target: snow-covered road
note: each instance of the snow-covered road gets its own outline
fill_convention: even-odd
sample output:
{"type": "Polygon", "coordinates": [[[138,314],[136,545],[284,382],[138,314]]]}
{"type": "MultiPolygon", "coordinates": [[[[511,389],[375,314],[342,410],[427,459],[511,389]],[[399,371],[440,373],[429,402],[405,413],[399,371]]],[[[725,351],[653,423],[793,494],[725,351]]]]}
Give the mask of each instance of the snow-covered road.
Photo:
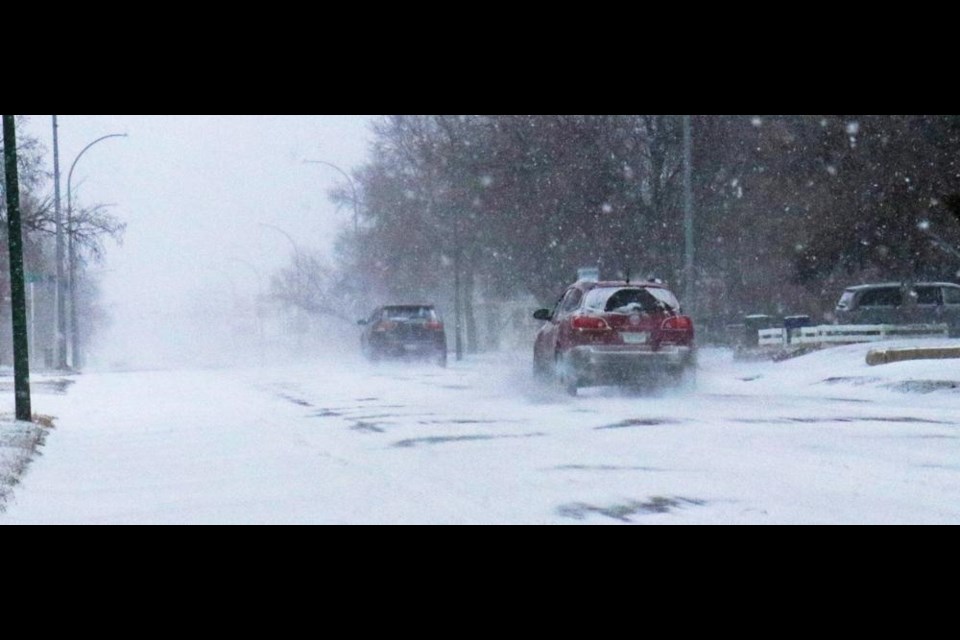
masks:
{"type": "Polygon", "coordinates": [[[612,388],[585,389],[577,399],[531,382],[528,357],[483,356],[441,368],[395,364],[375,366],[353,359],[271,368],[86,373],[64,394],[35,392],[34,411],[57,416],[57,424],[0,516],[0,524],[92,523],[517,524],[617,523],[682,524],[960,523],[960,393],[945,382],[960,379],[958,361],[910,362],[867,368],[862,345],[837,348],[779,364],[735,362],[727,351],[702,351],[699,387],[696,392],[631,395],[612,388]],[[935,392],[904,393],[904,383],[920,381],[935,392]]]}

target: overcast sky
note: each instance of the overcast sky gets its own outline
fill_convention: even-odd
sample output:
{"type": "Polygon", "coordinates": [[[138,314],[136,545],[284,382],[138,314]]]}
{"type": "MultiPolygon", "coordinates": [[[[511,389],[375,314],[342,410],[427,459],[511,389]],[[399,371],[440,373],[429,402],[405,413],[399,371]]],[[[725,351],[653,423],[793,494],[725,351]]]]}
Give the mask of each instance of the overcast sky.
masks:
{"type": "MultiPolygon", "coordinates": [[[[336,208],[327,199],[328,190],[344,179],[332,168],[304,163],[307,158],[333,163],[348,171],[364,162],[371,139],[370,124],[375,116],[335,115],[58,115],[62,197],[66,200],[68,171],[85,145],[107,134],[126,133],[129,137],[105,140],[90,148],[76,164],[71,185],[75,203],[110,203],[112,213],[128,224],[122,246],[108,245],[106,263],[94,268],[102,271],[104,305],[114,320],[107,351],[122,352],[157,340],[163,326],[192,306],[199,292],[214,288],[241,290],[267,286],[270,273],[290,260],[291,244],[273,225],[292,235],[301,249],[330,248],[335,231],[352,221],[352,211],[336,208]]],[[[51,115],[30,115],[25,133],[38,137],[48,149],[52,172],[51,115]]]]}

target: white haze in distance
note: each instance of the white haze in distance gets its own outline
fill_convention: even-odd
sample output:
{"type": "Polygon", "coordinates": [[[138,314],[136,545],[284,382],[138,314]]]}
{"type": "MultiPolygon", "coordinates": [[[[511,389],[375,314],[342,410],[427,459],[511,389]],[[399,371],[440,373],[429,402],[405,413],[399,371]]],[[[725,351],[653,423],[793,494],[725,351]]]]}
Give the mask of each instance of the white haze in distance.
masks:
{"type": "MultiPolygon", "coordinates": [[[[122,247],[108,242],[106,261],[91,268],[100,271],[104,307],[111,321],[91,348],[88,359],[91,366],[158,366],[186,359],[196,362],[209,358],[213,365],[226,350],[236,355],[265,357],[263,345],[284,333],[277,320],[258,318],[253,307],[257,293],[267,290],[271,273],[289,262],[294,247],[276,227],[292,236],[300,250],[330,250],[336,231],[352,223],[352,210],[336,208],[327,198],[328,190],[345,180],[334,168],[303,162],[309,159],[333,163],[348,173],[366,160],[374,116],[345,115],[58,115],[62,203],[65,211],[69,168],[84,147],[101,136],[125,132],[129,137],[104,140],[91,147],[76,164],[71,184],[75,204],[103,203],[128,225],[122,247]]],[[[40,139],[48,151],[48,165],[52,174],[52,124],[50,115],[30,116],[24,132],[40,139]]]]}

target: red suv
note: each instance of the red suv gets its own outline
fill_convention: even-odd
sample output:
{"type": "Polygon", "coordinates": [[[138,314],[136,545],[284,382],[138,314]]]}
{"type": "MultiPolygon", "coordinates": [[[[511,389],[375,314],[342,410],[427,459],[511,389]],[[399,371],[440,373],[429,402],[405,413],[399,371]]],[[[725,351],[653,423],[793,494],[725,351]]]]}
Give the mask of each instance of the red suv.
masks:
{"type": "Polygon", "coordinates": [[[653,385],[666,380],[681,383],[692,383],[696,368],[693,321],[682,313],[679,302],[672,292],[661,284],[650,282],[581,282],[569,286],[553,310],[539,309],[533,317],[546,322],[538,333],[534,348],[534,374],[540,378],[556,377],[571,395],[576,395],[578,387],[610,384],[653,385]]]}

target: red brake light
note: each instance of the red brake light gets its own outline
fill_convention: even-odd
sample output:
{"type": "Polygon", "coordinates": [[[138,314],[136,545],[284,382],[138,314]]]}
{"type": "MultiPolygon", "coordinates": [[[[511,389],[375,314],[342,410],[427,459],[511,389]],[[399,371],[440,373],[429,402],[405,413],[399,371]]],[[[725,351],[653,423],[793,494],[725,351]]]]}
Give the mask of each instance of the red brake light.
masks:
{"type": "Polygon", "coordinates": [[[687,316],[673,316],[666,319],[661,325],[661,329],[668,330],[676,330],[689,331],[693,329],[692,319],[687,316]]]}
{"type": "Polygon", "coordinates": [[[383,332],[392,330],[396,327],[396,323],[389,321],[381,321],[375,326],[373,330],[377,332],[383,332]]]}
{"type": "Polygon", "coordinates": [[[426,328],[430,330],[436,330],[438,331],[443,329],[443,323],[439,321],[430,321],[425,324],[426,328]]]}
{"type": "Polygon", "coordinates": [[[574,316],[571,321],[572,329],[592,331],[603,331],[610,330],[610,327],[606,321],[602,318],[590,316],[574,316]]]}

